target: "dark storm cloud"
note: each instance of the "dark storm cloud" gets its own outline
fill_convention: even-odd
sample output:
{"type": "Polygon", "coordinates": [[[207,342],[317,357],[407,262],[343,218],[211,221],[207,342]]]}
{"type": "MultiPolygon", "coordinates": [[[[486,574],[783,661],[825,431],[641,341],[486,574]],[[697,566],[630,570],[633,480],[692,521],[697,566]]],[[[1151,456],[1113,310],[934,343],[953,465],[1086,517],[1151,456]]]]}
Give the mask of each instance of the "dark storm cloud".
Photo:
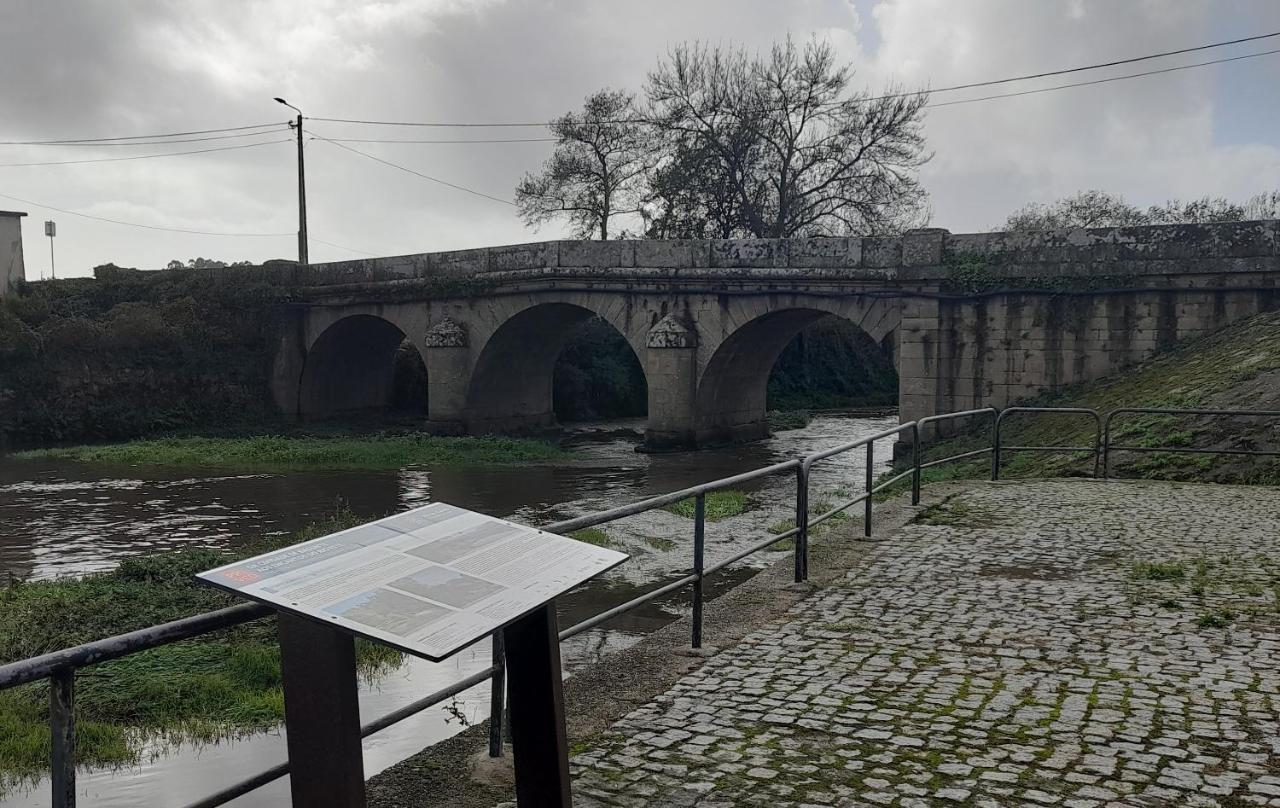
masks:
{"type": "MultiPolygon", "coordinates": [[[[654,0],[640,4],[586,0],[383,0],[375,3],[314,0],[87,2],[8,0],[0,10],[0,139],[97,136],[177,131],[285,120],[290,113],[270,100],[281,94],[314,116],[445,121],[542,121],[578,106],[585,95],[604,86],[640,91],[646,73],[670,46],[691,39],[763,49],[785,34],[828,37],[858,69],[857,85],[878,89],[890,81],[935,86],[1083,63],[1280,28],[1280,6],[1267,0],[1222,4],[1191,0],[1118,3],[1102,0],[955,2],[951,0],[654,0]]],[[[995,226],[1015,206],[1089,187],[1106,187],[1145,203],[1206,193],[1242,196],[1280,184],[1274,117],[1257,102],[1257,89],[1280,79],[1280,59],[1265,58],[1204,71],[931,111],[926,130],[936,157],[922,175],[934,201],[935,224],[959,231],[995,226]]],[[[61,167],[0,169],[0,193],[117,219],[204,230],[290,233],[296,227],[293,148],[284,144],[186,157],[61,167]]],[[[380,254],[556,238],[555,226],[536,233],[522,227],[512,208],[428,182],[314,140],[307,144],[311,232],[321,239],[380,254]]],[[[81,220],[32,207],[25,233],[31,276],[46,264],[39,220],[59,220],[59,264],[80,274],[105,261],[149,267],[198,255],[231,259],[293,256],[293,237],[217,238],[145,231],[81,220]]],[[[351,145],[427,174],[501,197],[549,154],[548,144],[351,145]]],[[[538,136],[541,130],[384,128],[313,122],[313,132],[329,136],[442,139],[538,136]]],[[[117,155],[125,150],[0,147],[0,163],[117,155]]],[[[316,261],[353,255],[317,243],[311,253],[316,261]]],[[[0,197],[0,208],[24,207],[0,197]]]]}

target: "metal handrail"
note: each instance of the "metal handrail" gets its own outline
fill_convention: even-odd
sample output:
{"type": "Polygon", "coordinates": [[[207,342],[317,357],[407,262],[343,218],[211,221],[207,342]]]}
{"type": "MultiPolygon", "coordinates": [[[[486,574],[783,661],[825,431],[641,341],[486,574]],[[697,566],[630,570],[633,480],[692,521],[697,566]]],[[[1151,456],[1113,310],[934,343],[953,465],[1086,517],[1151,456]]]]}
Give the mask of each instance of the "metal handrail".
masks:
{"type": "Polygon", "coordinates": [[[996,418],[993,440],[991,472],[991,480],[999,481],[1003,451],[1078,452],[1082,451],[1091,452],[1094,456],[1094,477],[1098,476],[1102,450],[1102,420],[1097,410],[1091,408],[1073,407],[1011,407],[1001,410],[996,418]],[[1001,446],[1001,428],[1006,417],[1016,413],[1059,414],[1089,415],[1095,422],[1094,446],[1090,447],[1067,446],[1063,445],[1028,446],[1001,446]]]}
{"type": "MultiPolygon", "coordinates": [[[[795,537],[795,581],[808,579],[808,537],[810,529],[861,502],[864,506],[864,536],[871,536],[873,496],[911,476],[912,505],[920,504],[921,470],[946,463],[992,453],[992,480],[998,480],[1002,451],[1092,451],[1095,456],[1095,476],[1108,477],[1110,451],[1162,451],[1280,456],[1280,452],[1256,450],[1205,450],[1182,447],[1111,446],[1111,422],[1116,416],[1131,413],[1280,417],[1280,411],[1194,410],[1123,408],[1110,412],[1104,421],[1096,410],[1085,408],[988,407],[925,417],[850,442],[740,474],[707,482],[603,511],[549,524],[540,529],[560,534],[603,524],[692,498],[695,502],[693,570],[688,574],[560,631],[561,642],[686,586],[692,586],[693,611],[691,645],[701,646],[704,578],[780,541],[795,537]],[[705,565],[705,498],[708,493],[769,476],[794,472],[796,476],[795,527],[754,544],[709,566],[705,565]],[[1003,446],[1001,437],[1004,418],[1017,413],[1066,413],[1092,416],[1097,426],[1093,447],[1062,446],[1003,446]],[[863,492],[815,517],[809,517],[809,471],[819,462],[862,447],[866,447],[866,480],[863,492]],[[925,427],[942,421],[988,415],[993,417],[992,446],[922,462],[921,447],[925,427]],[[910,468],[876,484],[874,480],[874,442],[909,431],[912,436],[912,458],[910,468]]],[[[242,604],[99,640],[0,666],[0,690],[49,678],[54,808],[68,808],[75,805],[73,688],[75,670],[131,654],[270,616],[274,610],[258,604],[242,604]]],[[[363,725],[360,736],[367,737],[485,681],[491,681],[490,755],[500,755],[505,669],[499,634],[495,634],[493,665],[363,725]]],[[[191,808],[214,808],[289,773],[287,761],[232,785],[187,806],[191,808]]]]}
{"type": "Polygon", "coordinates": [[[1113,420],[1118,416],[1128,414],[1150,414],[1184,416],[1274,417],[1280,419],[1280,411],[1266,410],[1238,410],[1124,407],[1113,410],[1106,415],[1103,428],[1102,478],[1110,479],[1110,456],[1112,451],[1126,451],[1140,453],[1175,453],[1241,455],[1258,456],[1280,456],[1280,451],[1227,449],[1202,449],[1191,447],[1154,447],[1111,444],[1111,430],[1113,420]]]}

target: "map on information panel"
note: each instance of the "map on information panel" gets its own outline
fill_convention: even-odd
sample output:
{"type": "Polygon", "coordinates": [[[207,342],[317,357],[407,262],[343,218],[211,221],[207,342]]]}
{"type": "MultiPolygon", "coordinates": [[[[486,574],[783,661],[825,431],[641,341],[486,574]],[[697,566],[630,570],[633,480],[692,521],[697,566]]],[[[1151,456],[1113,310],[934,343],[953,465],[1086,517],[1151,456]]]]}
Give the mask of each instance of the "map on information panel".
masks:
{"type": "Polygon", "coordinates": [[[321,620],[437,662],[628,558],[626,554],[438,502],[400,514],[198,574],[205,582],[268,605],[321,620]]]}

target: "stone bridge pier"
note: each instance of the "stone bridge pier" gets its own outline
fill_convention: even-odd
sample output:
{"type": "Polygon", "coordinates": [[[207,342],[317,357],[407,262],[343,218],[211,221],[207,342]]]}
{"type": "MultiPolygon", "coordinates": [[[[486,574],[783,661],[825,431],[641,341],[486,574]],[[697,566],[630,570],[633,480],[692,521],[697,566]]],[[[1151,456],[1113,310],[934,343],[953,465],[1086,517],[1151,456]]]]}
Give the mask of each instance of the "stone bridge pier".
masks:
{"type": "Polygon", "coordinates": [[[317,265],[301,273],[304,284],[282,324],[272,383],[274,399],[283,411],[306,419],[384,408],[392,396],[397,352],[410,345],[421,357],[427,374],[427,424],[436,431],[455,434],[520,433],[553,426],[553,378],[557,358],[580,324],[595,316],[612,326],[631,348],[643,369],[648,390],[647,444],[655,449],[696,447],[765,437],[766,388],[771,369],[788,342],[821,317],[840,317],[863,330],[892,356],[900,376],[899,410],[903,422],[942,412],[1006,404],[1042,391],[1110,375],[1167,347],[1280,303],[1280,222],[1243,223],[1027,233],[951,234],[944,230],[913,231],[901,237],[758,240],[555,242],[317,265]]]}

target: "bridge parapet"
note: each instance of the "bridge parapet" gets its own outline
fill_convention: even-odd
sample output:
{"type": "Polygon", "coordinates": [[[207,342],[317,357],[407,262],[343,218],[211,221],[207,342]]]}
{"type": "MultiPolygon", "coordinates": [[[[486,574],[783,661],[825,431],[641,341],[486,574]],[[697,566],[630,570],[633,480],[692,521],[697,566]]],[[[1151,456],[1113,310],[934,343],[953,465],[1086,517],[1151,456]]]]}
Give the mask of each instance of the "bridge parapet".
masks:
{"type": "Polygon", "coordinates": [[[1106,273],[1158,274],[1237,272],[1250,269],[1249,258],[1262,270],[1273,271],[1280,253],[1280,220],[1226,223],[1044,231],[953,234],[943,229],[922,229],[894,237],[574,241],[552,241],[464,250],[384,257],[313,265],[313,283],[324,284],[398,279],[463,278],[515,273],[591,275],[637,269],[643,274],[662,274],[663,269],[697,275],[745,274],[776,275],[788,272],[885,280],[933,280],[945,277],[954,264],[982,260],[993,275],[1004,277],[1091,274],[1087,268],[1106,266],[1106,273]]]}

